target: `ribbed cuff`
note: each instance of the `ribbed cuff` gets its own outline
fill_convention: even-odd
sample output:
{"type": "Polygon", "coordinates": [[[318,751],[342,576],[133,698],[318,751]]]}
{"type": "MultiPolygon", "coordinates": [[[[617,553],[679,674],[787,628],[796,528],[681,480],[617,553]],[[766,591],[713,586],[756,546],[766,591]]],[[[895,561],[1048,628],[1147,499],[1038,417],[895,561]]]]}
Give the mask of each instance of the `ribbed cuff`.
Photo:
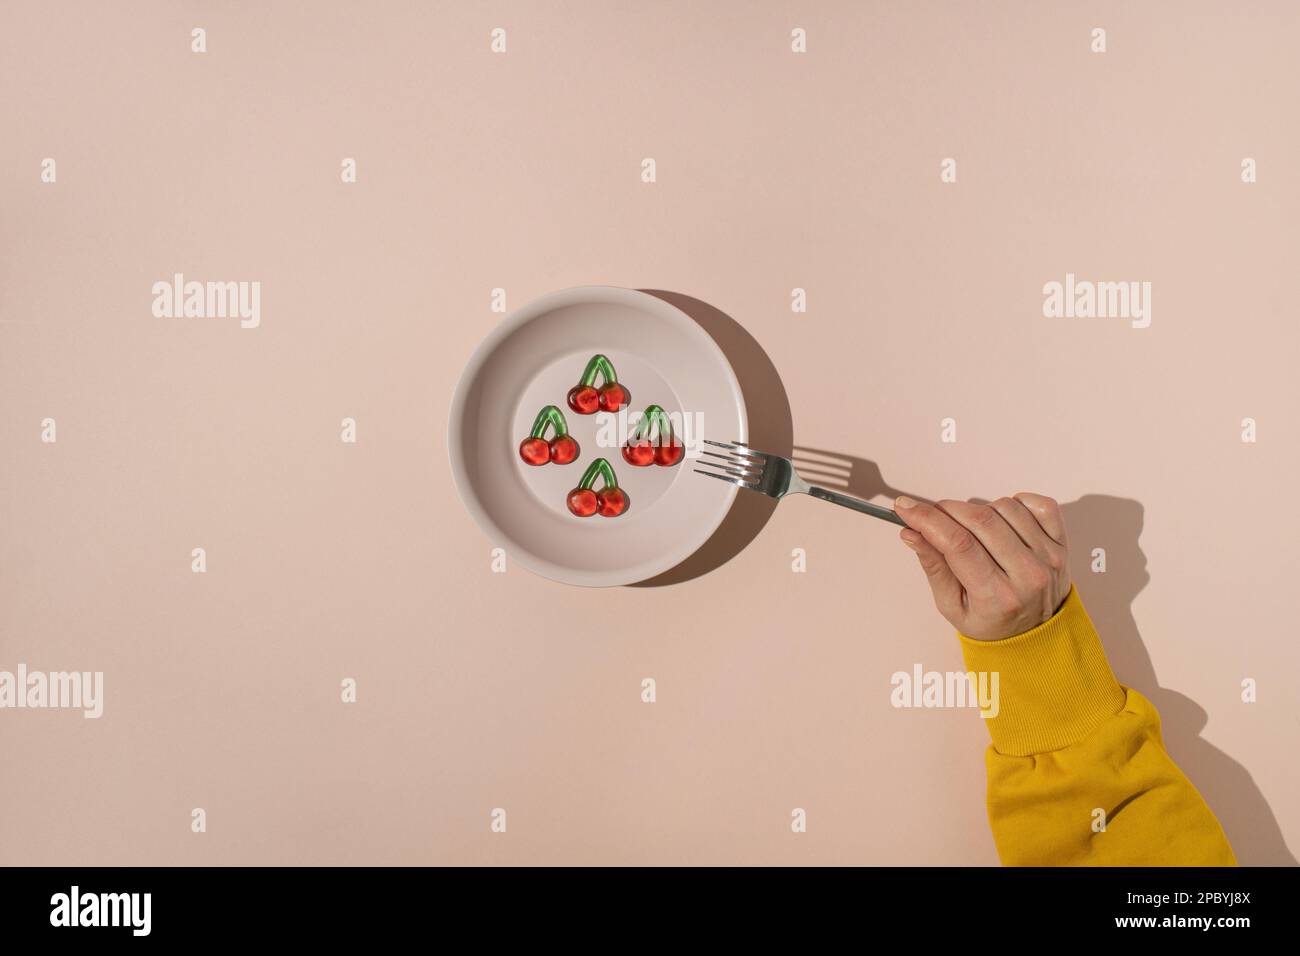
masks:
{"type": "Polygon", "coordinates": [[[1054,617],[1027,632],[998,641],[980,641],[958,633],[968,671],[999,674],[997,713],[987,721],[994,748],[1002,755],[1025,756],[1061,749],[1081,740],[1124,707],[1125,694],[1109,667],[1098,635],[1073,585],[1067,598],[1054,617]]]}

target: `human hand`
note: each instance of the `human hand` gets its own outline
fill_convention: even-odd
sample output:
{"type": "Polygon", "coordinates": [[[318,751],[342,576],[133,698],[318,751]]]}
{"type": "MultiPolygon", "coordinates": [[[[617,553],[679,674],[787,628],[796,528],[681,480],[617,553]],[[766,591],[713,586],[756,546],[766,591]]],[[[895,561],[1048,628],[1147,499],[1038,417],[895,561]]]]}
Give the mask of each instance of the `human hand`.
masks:
{"type": "Polygon", "coordinates": [[[900,532],[900,539],[915,552],[927,576],[937,609],[960,633],[978,640],[999,640],[1029,631],[1054,615],[1070,592],[1068,549],[1064,522],[1057,501],[1037,494],[1021,493],[986,504],[946,500],[931,505],[903,496],[896,499],[895,510],[908,526],[900,532]]]}

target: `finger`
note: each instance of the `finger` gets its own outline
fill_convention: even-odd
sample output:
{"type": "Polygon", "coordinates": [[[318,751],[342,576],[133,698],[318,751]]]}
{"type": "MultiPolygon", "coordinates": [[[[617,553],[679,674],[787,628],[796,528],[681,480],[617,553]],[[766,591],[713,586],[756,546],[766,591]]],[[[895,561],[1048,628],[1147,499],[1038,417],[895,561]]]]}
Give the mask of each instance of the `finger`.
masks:
{"type": "Polygon", "coordinates": [[[1032,493],[1021,492],[1014,495],[1032,514],[1049,537],[1064,548],[1067,544],[1065,523],[1058,504],[1055,500],[1049,497],[1032,493]]]}
{"type": "Polygon", "coordinates": [[[937,503],[941,509],[971,531],[1001,568],[1010,578],[1021,573],[1030,565],[1036,563],[1034,556],[1014,530],[995,509],[986,504],[948,500],[937,503]]]}
{"type": "Polygon", "coordinates": [[[929,544],[942,554],[951,570],[966,591],[982,594],[1006,577],[972,532],[937,507],[901,495],[895,502],[895,510],[908,526],[919,532],[929,544]]]}
{"type": "Polygon", "coordinates": [[[990,504],[1013,529],[1029,549],[1042,559],[1046,560],[1050,555],[1052,547],[1058,547],[1039,524],[1037,520],[1025,505],[1015,498],[1001,497],[990,504]]]}
{"type": "Polygon", "coordinates": [[[909,528],[900,531],[900,539],[917,554],[920,564],[927,577],[937,608],[944,617],[955,623],[963,617],[965,611],[962,586],[952,571],[943,555],[918,532],[909,528]]]}

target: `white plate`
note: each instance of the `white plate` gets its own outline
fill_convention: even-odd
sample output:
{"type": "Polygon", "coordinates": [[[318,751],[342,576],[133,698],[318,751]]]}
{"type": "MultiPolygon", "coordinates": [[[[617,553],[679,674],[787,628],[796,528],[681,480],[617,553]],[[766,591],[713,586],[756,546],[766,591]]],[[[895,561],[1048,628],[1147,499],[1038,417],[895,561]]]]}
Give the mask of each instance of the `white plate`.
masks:
{"type": "Polygon", "coordinates": [[[685,313],[655,296],[623,288],[591,286],[552,293],[512,313],[474,351],[457,385],[450,412],[450,462],[458,492],[469,513],[495,546],[505,548],[508,559],[553,580],[584,586],[626,585],[645,580],[676,566],[700,547],[722,523],[738,488],[692,473],[702,440],[746,440],[747,426],[743,396],[732,368],[712,338],[685,313]],[[569,409],[565,398],[594,354],[607,355],[629,394],[633,418],[653,402],[686,424],[687,457],[675,467],[634,467],[625,462],[616,442],[602,448],[597,439],[626,437],[606,413],[582,416],[569,409]],[[567,495],[596,457],[608,459],[629,499],[628,511],[617,517],[574,517],[566,506],[567,495]],[[531,466],[520,460],[519,449],[541,407],[557,405],[581,450],[572,464],[531,466]]]}

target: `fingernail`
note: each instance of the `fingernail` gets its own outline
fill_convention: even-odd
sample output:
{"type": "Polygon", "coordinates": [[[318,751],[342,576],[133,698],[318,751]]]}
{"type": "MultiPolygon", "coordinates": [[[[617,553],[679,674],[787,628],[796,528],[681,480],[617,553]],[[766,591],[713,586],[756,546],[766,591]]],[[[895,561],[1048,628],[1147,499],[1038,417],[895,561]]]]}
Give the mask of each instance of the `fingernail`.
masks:
{"type": "Polygon", "coordinates": [[[917,503],[914,499],[904,495],[896,498],[895,503],[895,509],[909,509],[915,507],[917,503]]]}
{"type": "Polygon", "coordinates": [[[903,543],[916,552],[919,547],[919,543],[911,536],[905,534],[900,536],[903,543]]]}

